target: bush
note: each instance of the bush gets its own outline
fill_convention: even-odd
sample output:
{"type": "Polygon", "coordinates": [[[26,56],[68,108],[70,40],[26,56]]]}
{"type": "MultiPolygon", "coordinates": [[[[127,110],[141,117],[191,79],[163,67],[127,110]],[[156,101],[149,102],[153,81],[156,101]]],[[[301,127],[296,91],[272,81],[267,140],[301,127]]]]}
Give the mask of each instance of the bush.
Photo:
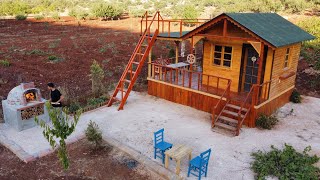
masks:
{"type": "Polygon", "coordinates": [[[85,132],[87,138],[89,142],[93,143],[95,145],[95,149],[98,149],[96,148],[101,147],[102,141],[102,133],[97,124],[91,120],[90,121],[87,128],[85,132]]]}
{"type": "Polygon", "coordinates": [[[70,113],[74,113],[78,111],[80,108],[81,110],[81,105],[77,102],[72,102],[69,106],[68,108],[70,113]]]}
{"type": "Polygon", "coordinates": [[[90,74],[92,85],[92,91],[95,96],[102,93],[104,87],[103,84],[103,80],[105,76],[104,72],[100,65],[99,65],[97,61],[96,62],[95,59],[90,67],[90,74]]]}
{"type": "Polygon", "coordinates": [[[98,105],[102,103],[106,102],[107,99],[109,99],[105,96],[102,96],[98,98],[93,98],[89,99],[87,103],[89,106],[93,106],[98,105]]]}
{"type": "Polygon", "coordinates": [[[7,60],[0,60],[0,65],[2,65],[4,67],[8,67],[12,64],[7,60]]]}
{"type": "Polygon", "coordinates": [[[319,161],[319,157],[315,155],[311,156],[307,153],[311,151],[311,147],[306,147],[302,153],[297,152],[292,146],[285,144],[285,148],[282,150],[278,149],[271,145],[271,151],[267,152],[258,151],[251,154],[254,159],[253,163],[251,164],[251,168],[256,174],[256,179],[265,179],[269,176],[274,176],[280,179],[299,179],[318,180],[319,178],[320,169],[312,165],[319,161]]]}
{"type": "Polygon", "coordinates": [[[52,15],[52,18],[56,20],[60,20],[61,18],[58,12],[54,12],[52,15]]]}
{"type": "Polygon", "coordinates": [[[16,15],[15,18],[17,20],[26,20],[27,16],[22,14],[18,14],[20,15],[16,15]]]}
{"type": "Polygon", "coordinates": [[[44,19],[44,16],[42,15],[37,15],[34,17],[36,20],[40,20],[44,19]]]}
{"type": "Polygon", "coordinates": [[[290,97],[290,101],[294,103],[301,103],[301,96],[299,92],[295,89],[294,89],[290,97]]]}
{"type": "Polygon", "coordinates": [[[264,114],[261,114],[256,121],[256,126],[263,129],[267,129],[269,130],[273,128],[278,122],[279,120],[278,121],[277,117],[273,116],[268,116],[264,114]]]}
{"type": "Polygon", "coordinates": [[[57,63],[63,61],[64,59],[60,57],[58,57],[54,55],[50,55],[49,57],[48,55],[48,59],[50,62],[57,63]]]}
{"type": "Polygon", "coordinates": [[[298,26],[299,26],[303,29],[316,37],[317,38],[311,41],[307,41],[303,43],[304,47],[307,48],[311,48],[314,50],[320,50],[320,18],[318,17],[313,17],[309,18],[305,18],[304,20],[298,22],[298,26]]]}
{"type": "Polygon", "coordinates": [[[123,12],[121,9],[115,6],[109,4],[103,3],[99,4],[97,4],[93,6],[91,10],[93,15],[95,15],[97,17],[104,18],[102,19],[113,18],[120,17],[123,12]]]}

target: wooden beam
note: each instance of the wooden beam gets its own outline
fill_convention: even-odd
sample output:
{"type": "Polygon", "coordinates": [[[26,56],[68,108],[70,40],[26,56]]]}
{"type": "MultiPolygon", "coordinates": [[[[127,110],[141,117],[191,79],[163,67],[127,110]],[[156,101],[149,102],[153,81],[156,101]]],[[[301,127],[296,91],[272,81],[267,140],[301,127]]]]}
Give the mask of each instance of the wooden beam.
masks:
{"type": "Polygon", "coordinates": [[[149,53],[149,57],[148,62],[149,62],[148,67],[148,77],[151,77],[151,69],[152,55],[152,46],[149,53]]]}
{"type": "Polygon", "coordinates": [[[175,58],[175,63],[178,63],[179,57],[179,46],[180,42],[179,41],[175,41],[176,48],[175,53],[176,57],[175,58]]]}
{"type": "Polygon", "coordinates": [[[257,84],[260,85],[261,83],[262,70],[264,59],[264,44],[265,43],[261,42],[260,53],[259,60],[258,75],[257,80],[257,84]]]}
{"type": "Polygon", "coordinates": [[[227,35],[227,19],[224,19],[223,30],[223,37],[226,37],[227,35]]]}
{"type": "Polygon", "coordinates": [[[236,37],[228,36],[224,36],[226,37],[218,35],[203,34],[199,34],[196,36],[201,36],[209,38],[225,39],[229,40],[233,40],[246,41],[259,42],[258,40],[251,38],[236,37]]]}

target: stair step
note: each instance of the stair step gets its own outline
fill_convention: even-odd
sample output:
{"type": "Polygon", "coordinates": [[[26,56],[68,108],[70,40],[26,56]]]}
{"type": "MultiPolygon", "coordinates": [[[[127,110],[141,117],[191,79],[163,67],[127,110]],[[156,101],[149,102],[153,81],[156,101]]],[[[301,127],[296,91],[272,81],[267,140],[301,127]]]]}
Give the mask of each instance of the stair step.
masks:
{"type": "Polygon", "coordinates": [[[232,123],[238,124],[238,121],[234,119],[224,116],[221,116],[218,118],[224,121],[226,121],[232,123]]]}
{"type": "Polygon", "coordinates": [[[131,83],[131,80],[125,79],[124,78],[124,82],[131,83]]]}
{"type": "MultiPolygon", "coordinates": [[[[222,112],[226,114],[228,114],[233,116],[238,117],[238,113],[227,110],[223,110],[222,112]]],[[[240,114],[240,117],[242,118],[245,116],[242,114],[240,114]]]]}
{"type": "Polygon", "coordinates": [[[128,69],[128,73],[136,74],[135,73],[137,72],[129,70],[128,69]]]}
{"type": "Polygon", "coordinates": [[[214,125],[219,127],[233,131],[236,131],[236,128],[232,126],[218,122],[217,121],[214,125]]]}
{"type": "MultiPolygon", "coordinates": [[[[124,88],[123,91],[124,92],[126,93],[127,91],[128,90],[124,88]]],[[[122,91],[122,89],[120,88],[116,88],[120,91],[122,91]]]]}
{"type": "Polygon", "coordinates": [[[135,54],[143,56],[145,54],[141,53],[137,53],[135,54]]]}
{"type": "MultiPolygon", "coordinates": [[[[236,105],[231,104],[227,104],[226,106],[234,109],[240,110],[241,107],[236,105]]],[[[246,111],[245,112],[249,110],[245,108],[242,108],[242,111],[246,111]]]]}
{"type": "Polygon", "coordinates": [[[144,47],[148,47],[148,44],[143,44],[140,46],[144,47]]]}
{"type": "Polygon", "coordinates": [[[134,61],[131,63],[139,65],[141,63],[134,61]]]}

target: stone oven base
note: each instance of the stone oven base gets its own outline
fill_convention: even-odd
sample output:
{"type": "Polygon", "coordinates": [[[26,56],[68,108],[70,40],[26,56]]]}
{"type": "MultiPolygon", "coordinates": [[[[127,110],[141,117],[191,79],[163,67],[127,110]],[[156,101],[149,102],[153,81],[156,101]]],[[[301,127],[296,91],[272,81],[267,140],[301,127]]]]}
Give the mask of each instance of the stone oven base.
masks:
{"type": "Polygon", "coordinates": [[[9,125],[18,131],[21,131],[36,126],[35,120],[35,116],[36,116],[40,119],[46,121],[44,122],[49,122],[50,120],[47,110],[44,103],[45,101],[35,104],[31,106],[18,109],[11,105],[9,105],[5,99],[2,103],[4,115],[4,119],[5,123],[9,125]]]}

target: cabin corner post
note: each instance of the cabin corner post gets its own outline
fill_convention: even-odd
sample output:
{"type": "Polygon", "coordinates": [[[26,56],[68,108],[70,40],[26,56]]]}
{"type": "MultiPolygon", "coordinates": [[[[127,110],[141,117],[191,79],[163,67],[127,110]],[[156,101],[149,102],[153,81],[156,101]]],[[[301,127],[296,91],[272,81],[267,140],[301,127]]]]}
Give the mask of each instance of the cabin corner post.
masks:
{"type": "Polygon", "coordinates": [[[176,46],[175,53],[175,63],[178,63],[179,59],[179,48],[180,42],[179,41],[175,41],[175,46],[176,44],[175,48],[176,46]]]}
{"type": "Polygon", "coordinates": [[[152,56],[152,48],[151,46],[148,58],[148,77],[151,77],[151,70],[152,56]]]}
{"type": "Polygon", "coordinates": [[[259,60],[258,75],[257,80],[257,84],[259,84],[260,86],[261,82],[262,70],[264,59],[264,44],[265,43],[261,42],[260,50],[259,57],[260,55],[259,60]]]}

